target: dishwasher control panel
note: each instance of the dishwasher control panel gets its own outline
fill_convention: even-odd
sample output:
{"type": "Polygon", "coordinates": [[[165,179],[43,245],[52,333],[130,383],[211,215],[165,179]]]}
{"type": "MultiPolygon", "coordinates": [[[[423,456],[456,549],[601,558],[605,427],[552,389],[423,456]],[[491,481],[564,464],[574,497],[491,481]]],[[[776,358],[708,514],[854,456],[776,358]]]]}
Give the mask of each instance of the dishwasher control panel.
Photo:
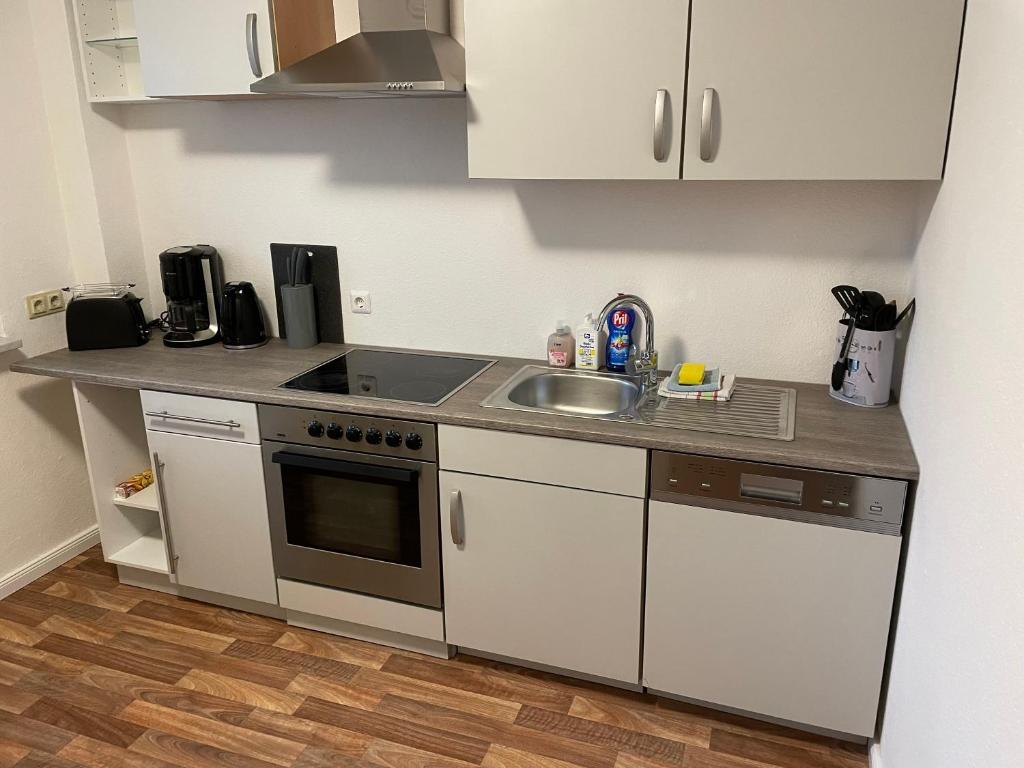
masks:
{"type": "Polygon", "coordinates": [[[707,507],[897,535],[901,532],[908,487],[907,481],[761,464],[684,454],[654,451],[650,468],[651,498],[661,501],[707,507]]]}

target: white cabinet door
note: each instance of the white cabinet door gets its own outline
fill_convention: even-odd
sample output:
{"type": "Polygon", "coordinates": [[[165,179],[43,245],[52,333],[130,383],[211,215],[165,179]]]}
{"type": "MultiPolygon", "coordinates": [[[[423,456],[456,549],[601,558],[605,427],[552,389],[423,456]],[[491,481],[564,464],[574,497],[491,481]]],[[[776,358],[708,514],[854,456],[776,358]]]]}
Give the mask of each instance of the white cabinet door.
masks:
{"type": "Polygon", "coordinates": [[[854,735],[871,736],[874,731],[902,538],[653,501],[649,515],[643,680],[653,690],[854,735]]]}
{"type": "Polygon", "coordinates": [[[250,94],[249,84],[276,71],[269,0],[135,0],[134,6],[145,94],[156,97],[216,96],[250,94]],[[255,53],[262,75],[255,75],[250,62],[251,36],[247,21],[248,14],[255,14],[255,53]]]}
{"type": "Polygon", "coordinates": [[[965,0],[693,0],[683,167],[683,179],[938,179],[942,176],[958,59],[965,0]],[[702,160],[702,127],[708,132],[702,160]]]}
{"type": "Polygon", "coordinates": [[[621,0],[465,0],[467,70],[469,175],[476,178],[603,179],[679,179],[687,29],[688,0],[647,0],[642,4],[621,0]],[[655,137],[657,124],[664,126],[659,140],[655,137]]]}
{"type": "Polygon", "coordinates": [[[164,512],[170,531],[171,552],[177,557],[177,582],[181,585],[273,604],[278,602],[271,548],[261,449],[259,445],[161,432],[148,431],[150,451],[158,454],[162,469],[164,512]]]}
{"type": "Polygon", "coordinates": [[[640,499],[441,471],[442,529],[446,638],[450,644],[625,682],[638,683],[643,547],[644,501],[640,499]],[[452,521],[461,540],[460,546],[453,539],[452,521]],[[453,510],[453,493],[460,497],[453,510]]]}

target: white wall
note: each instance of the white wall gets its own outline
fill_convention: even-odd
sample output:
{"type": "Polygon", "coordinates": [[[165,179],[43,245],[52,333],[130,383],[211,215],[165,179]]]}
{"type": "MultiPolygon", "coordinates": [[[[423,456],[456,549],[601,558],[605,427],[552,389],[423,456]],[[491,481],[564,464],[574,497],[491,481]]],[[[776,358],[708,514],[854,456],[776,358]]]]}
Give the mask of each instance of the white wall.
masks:
{"type": "Polygon", "coordinates": [[[1024,350],[1021,333],[1020,287],[1024,280],[1024,8],[1018,0],[970,0],[946,180],[925,227],[914,264],[914,285],[920,308],[910,337],[902,405],[922,468],[879,755],[884,768],[1001,768],[1020,765],[1024,722],[1024,515],[1018,498],[1024,450],[1024,407],[1021,399],[1024,350]]]}
{"type": "Polygon", "coordinates": [[[936,184],[483,182],[466,180],[465,105],[462,100],[325,100],[150,104],[125,108],[124,116],[149,277],[150,312],[163,310],[156,257],[165,247],[207,241],[221,249],[230,279],[250,279],[272,308],[269,242],[312,242],[339,246],[344,289],[370,289],[373,294],[373,315],[345,317],[347,341],[542,358],[547,335],[559,318],[576,321],[620,291],[635,291],[649,300],[655,310],[663,364],[684,357],[718,363],[746,375],[824,382],[831,367],[831,335],[839,312],[828,288],[847,281],[905,300],[918,206],[934,197],[936,184]]]}
{"type": "Polygon", "coordinates": [[[74,278],[57,175],[55,169],[29,13],[30,0],[6,0],[0,4],[0,87],[8,104],[0,112],[0,167],[4,181],[0,186],[0,314],[6,334],[24,339],[23,350],[0,355],[0,582],[11,573],[92,526],[94,518],[69,382],[50,381],[11,373],[6,368],[19,356],[40,354],[65,346],[63,314],[27,321],[23,301],[25,294],[67,286],[74,278]]]}

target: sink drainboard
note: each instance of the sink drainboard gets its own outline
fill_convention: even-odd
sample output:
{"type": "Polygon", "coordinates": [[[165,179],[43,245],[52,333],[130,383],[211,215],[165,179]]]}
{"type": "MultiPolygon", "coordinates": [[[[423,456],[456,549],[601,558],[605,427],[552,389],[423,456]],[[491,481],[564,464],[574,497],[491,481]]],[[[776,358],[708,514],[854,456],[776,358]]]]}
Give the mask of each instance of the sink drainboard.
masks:
{"type": "Polygon", "coordinates": [[[724,402],[692,401],[661,398],[642,407],[640,419],[643,423],[654,426],[769,439],[793,441],[795,433],[795,411],[797,394],[796,389],[737,382],[731,400],[724,402]]]}

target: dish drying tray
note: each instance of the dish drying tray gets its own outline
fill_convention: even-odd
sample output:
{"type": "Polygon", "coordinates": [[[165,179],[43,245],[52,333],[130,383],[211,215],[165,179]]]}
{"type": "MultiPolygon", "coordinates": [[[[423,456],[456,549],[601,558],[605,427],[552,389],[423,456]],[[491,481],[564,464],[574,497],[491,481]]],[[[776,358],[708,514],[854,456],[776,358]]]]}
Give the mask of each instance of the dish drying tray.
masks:
{"type": "Polygon", "coordinates": [[[88,283],[65,287],[61,290],[70,294],[70,300],[81,298],[121,298],[136,286],[136,283],[88,283]]]}
{"type": "Polygon", "coordinates": [[[730,401],[701,401],[656,397],[640,408],[640,422],[653,426],[786,441],[793,441],[795,434],[795,416],[797,393],[795,389],[743,382],[737,382],[730,401]]]}

